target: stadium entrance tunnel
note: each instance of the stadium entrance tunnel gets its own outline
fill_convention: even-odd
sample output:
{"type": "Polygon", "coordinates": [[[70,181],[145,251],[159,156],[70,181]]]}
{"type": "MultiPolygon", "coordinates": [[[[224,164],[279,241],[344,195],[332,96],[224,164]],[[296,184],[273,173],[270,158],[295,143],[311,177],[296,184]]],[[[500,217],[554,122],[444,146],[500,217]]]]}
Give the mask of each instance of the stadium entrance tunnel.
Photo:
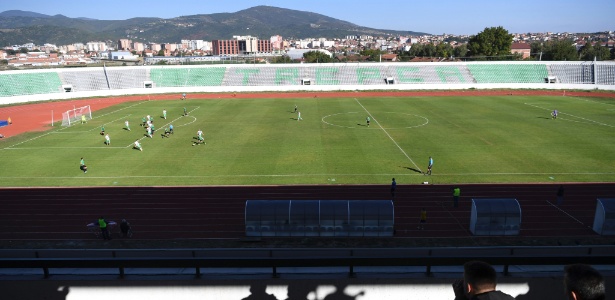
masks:
{"type": "Polygon", "coordinates": [[[333,236],[338,237],[392,237],[394,233],[394,208],[392,200],[247,200],[245,208],[245,224],[246,236],[251,237],[283,236],[288,237],[306,237],[310,236],[319,237],[333,236]]]}

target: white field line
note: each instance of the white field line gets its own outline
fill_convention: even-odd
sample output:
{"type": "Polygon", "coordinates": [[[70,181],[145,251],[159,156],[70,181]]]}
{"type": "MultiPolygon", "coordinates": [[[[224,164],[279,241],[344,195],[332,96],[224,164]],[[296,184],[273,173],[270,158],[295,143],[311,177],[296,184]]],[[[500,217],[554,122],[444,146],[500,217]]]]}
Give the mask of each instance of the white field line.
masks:
{"type": "MultiPolygon", "coordinates": [[[[594,123],[599,125],[611,127],[615,127],[614,125],[612,125],[596,121],[578,116],[571,114],[567,113],[559,112],[559,114],[567,115],[576,118],[581,119],[586,121],[588,122],[583,122],[567,119],[564,120],[569,121],[570,121],[589,124],[594,123]]],[[[545,110],[551,111],[551,109],[545,108],[533,104],[527,103],[523,103],[526,104],[526,105],[545,110]]]]}
{"type": "MultiPolygon", "coordinates": [[[[222,175],[218,174],[214,175],[145,175],[123,176],[103,176],[93,177],[88,175],[87,177],[61,176],[26,176],[22,177],[16,176],[0,176],[0,179],[73,179],[77,178],[92,179],[137,178],[225,178],[240,177],[244,178],[289,177],[300,177],[319,176],[331,178],[347,176],[385,176],[389,177],[394,176],[416,176],[425,177],[421,174],[415,173],[398,173],[376,174],[371,173],[369,174],[236,174],[222,175]]],[[[444,175],[453,176],[492,175],[498,175],[502,173],[476,173],[474,174],[446,174],[444,175]]],[[[562,173],[560,174],[583,175],[615,175],[615,171],[614,173],[562,173]]],[[[508,173],[506,175],[540,175],[543,173],[508,173]]],[[[444,176],[439,174],[431,176],[444,176]]]]}
{"type": "Polygon", "coordinates": [[[137,103],[120,109],[104,114],[95,117],[92,119],[98,118],[111,114],[113,114],[120,111],[142,104],[151,101],[149,100],[145,101],[142,101],[137,103]]]}
{"type": "Polygon", "coordinates": [[[101,147],[29,147],[11,148],[7,148],[4,150],[30,150],[49,149],[123,149],[126,147],[113,147],[109,146],[105,147],[103,146],[99,146],[101,147]]]}
{"type": "Polygon", "coordinates": [[[193,118],[193,121],[183,124],[177,125],[174,127],[179,127],[186,126],[195,122],[196,122],[197,118],[193,116],[187,116],[185,117],[189,117],[193,118]]]}
{"type": "MultiPolygon", "coordinates": [[[[606,103],[593,100],[594,99],[583,98],[575,96],[570,96],[572,97],[565,97],[567,98],[571,98],[580,101],[590,102],[592,103],[605,105],[613,107],[614,106],[615,106],[614,104],[606,103]]],[[[615,110],[615,109],[606,109],[609,110],[615,110]]]]}
{"type": "Polygon", "coordinates": [[[355,100],[365,111],[370,117],[376,123],[389,138],[398,148],[410,161],[416,168],[418,170],[422,173],[422,171],[420,168],[411,158],[399,145],[390,135],[382,125],[378,122],[376,118],[374,118],[372,114],[360,103],[358,99],[355,98],[355,100]]]}
{"type": "MultiPolygon", "coordinates": [[[[51,132],[54,133],[70,134],[73,133],[83,133],[90,132],[98,128],[96,127],[89,130],[84,131],[80,131],[62,132],[51,132]]],[[[125,119],[125,118],[130,116],[133,114],[129,114],[127,115],[103,124],[103,126],[117,121],[120,120],[125,119]]]]}
{"type": "Polygon", "coordinates": [[[69,128],[67,127],[63,127],[65,128],[61,128],[55,131],[48,132],[39,136],[35,137],[32,138],[16,144],[9,147],[3,148],[3,150],[16,149],[14,147],[37,139],[48,135],[55,132],[63,130],[69,128]]]}
{"type": "MultiPolygon", "coordinates": [[[[181,116],[174,119],[164,125],[163,125],[159,128],[163,128],[166,127],[176,121],[186,116],[181,116]]],[[[134,146],[134,142],[132,142],[132,143],[125,147],[123,148],[130,148],[134,146]]],[[[187,112],[190,113],[200,108],[200,106],[197,106],[197,107],[187,112]]],[[[146,138],[148,136],[144,136],[140,138],[137,140],[140,141],[146,138]]],[[[196,117],[193,117],[195,120],[192,122],[196,121],[196,117]]],[[[191,117],[192,116],[187,116],[189,117],[191,117]]],[[[191,123],[186,123],[189,124],[191,123]]],[[[186,125],[185,123],[184,125],[186,125]]]]}
{"type": "MultiPolygon", "coordinates": [[[[0,149],[1,150],[11,150],[16,149],[15,146],[17,146],[48,135],[52,133],[58,133],[63,130],[68,128],[70,127],[64,127],[57,130],[48,132],[44,134],[27,140],[11,146],[12,147],[7,147],[0,149]]],[[[126,109],[146,102],[147,101],[143,101],[127,107],[120,109],[95,117],[96,118],[97,118],[126,109]]],[[[34,149],[40,149],[38,148],[31,148],[34,149]]],[[[39,148],[42,149],[44,148],[39,148]]]]}

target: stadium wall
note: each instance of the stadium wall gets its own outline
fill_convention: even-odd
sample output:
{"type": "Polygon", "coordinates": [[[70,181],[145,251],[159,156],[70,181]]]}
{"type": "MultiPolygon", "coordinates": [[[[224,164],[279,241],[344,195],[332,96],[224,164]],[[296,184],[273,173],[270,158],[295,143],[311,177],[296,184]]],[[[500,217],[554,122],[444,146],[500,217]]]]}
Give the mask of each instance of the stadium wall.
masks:
{"type": "Polygon", "coordinates": [[[19,71],[7,71],[0,73],[0,105],[40,101],[130,95],[196,93],[263,92],[376,91],[445,90],[500,89],[581,90],[615,90],[615,62],[475,62],[471,63],[371,63],[299,64],[262,64],[178,66],[150,66],[103,68],[54,69],[19,71]],[[309,85],[304,85],[305,81],[309,81],[309,85]],[[146,83],[152,88],[145,88],[146,83]]]}

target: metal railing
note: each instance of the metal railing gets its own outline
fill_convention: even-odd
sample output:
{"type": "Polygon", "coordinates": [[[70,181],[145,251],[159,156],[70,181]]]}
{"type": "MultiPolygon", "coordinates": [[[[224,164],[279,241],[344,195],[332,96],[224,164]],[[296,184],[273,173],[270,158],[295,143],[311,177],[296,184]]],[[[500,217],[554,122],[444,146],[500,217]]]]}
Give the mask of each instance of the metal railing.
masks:
{"type": "Polygon", "coordinates": [[[273,277],[279,277],[278,268],[287,267],[346,267],[350,277],[355,275],[354,267],[425,267],[426,276],[432,275],[431,268],[435,266],[461,266],[467,261],[479,259],[495,266],[503,266],[504,274],[508,275],[509,266],[518,265],[565,265],[575,263],[582,263],[596,265],[615,265],[615,246],[591,246],[563,247],[551,247],[433,248],[400,248],[314,249],[299,248],[287,249],[192,249],[140,250],[100,250],[96,249],[76,250],[0,250],[0,268],[43,269],[45,279],[51,276],[50,269],[59,268],[83,268],[118,269],[119,278],[124,278],[126,268],[193,268],[197,277],[201,277],[201,269],[228,268],[270,268],[273,277]]]}

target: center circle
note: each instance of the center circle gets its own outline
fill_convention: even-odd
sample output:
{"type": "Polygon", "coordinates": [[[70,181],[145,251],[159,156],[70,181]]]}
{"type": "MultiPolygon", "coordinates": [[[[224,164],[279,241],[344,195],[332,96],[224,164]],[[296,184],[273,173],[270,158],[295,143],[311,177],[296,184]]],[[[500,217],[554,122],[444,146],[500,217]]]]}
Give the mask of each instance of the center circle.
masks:
{"type": "Polygon", "coordinates": [[[378,119],[371,118],[370,126],[368,128],[366,121],[366,116],[364,112],[346,112],[344,113],[338,113],[325,116],[322,118],[322,122],[329,125],[338,127],[347,128],[386,129],[384,130],[396,129],[414,128],[424,126],[428,124],[429,120],[425,117],[418,115],[406,113],[390,112],[378,113],[378,119]],[[386,124],[394,124],[400,126],[391,126],[386,124]]]}

